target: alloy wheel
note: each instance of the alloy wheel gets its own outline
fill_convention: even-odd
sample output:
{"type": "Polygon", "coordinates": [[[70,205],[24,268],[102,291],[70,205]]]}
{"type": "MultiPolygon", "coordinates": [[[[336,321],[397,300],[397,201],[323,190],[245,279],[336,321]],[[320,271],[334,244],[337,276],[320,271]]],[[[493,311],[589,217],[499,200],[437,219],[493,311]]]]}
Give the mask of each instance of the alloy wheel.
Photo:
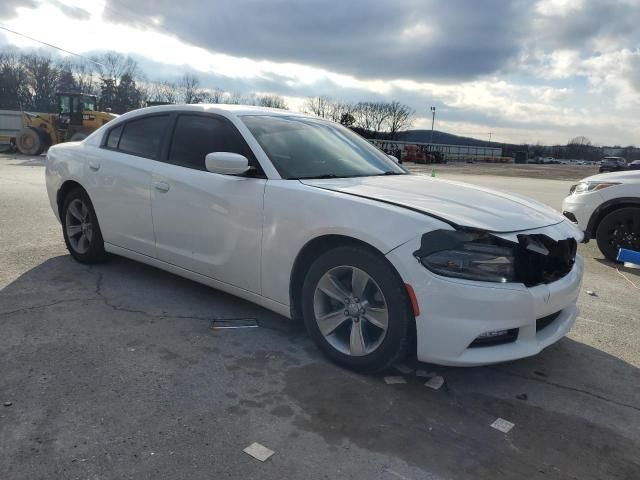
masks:
{"type": "Polygon", "coordinates": [[[328,343],[343,354],[354,356],[363,356],[374,352],[381,344],[387,332],[389,316],[387,303],[379,286],[365,271],[351,266],[339,266],[331,269],[321,277],[316,287],[314,297],[314,313],[317,326],[328,343]]]}
{"type": "Polygon", "coordinates": [[[91,218],[90,211],[86,204],[81,199],[77,198],[70,202],[66,210],[65,227],[68,239],[71,246],[77,254],[84,254],[89,250],[93,236],[93,224],[91,218]]]}

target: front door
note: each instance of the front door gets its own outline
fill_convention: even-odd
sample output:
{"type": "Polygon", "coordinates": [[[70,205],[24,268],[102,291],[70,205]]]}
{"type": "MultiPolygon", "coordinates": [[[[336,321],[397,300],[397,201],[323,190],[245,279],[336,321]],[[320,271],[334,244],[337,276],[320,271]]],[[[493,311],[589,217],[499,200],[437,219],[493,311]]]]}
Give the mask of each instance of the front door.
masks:
{"type": "Polygon", "coordinates": [[[213,174],[205,170],[205,157],[208,153],[221,151],[237,153],[252,157],[248,147],[233,125],[222,117],[209,114],[183,113],[176,116],[174,131],[165,162],[154,165],[152,176],[152,213],[156,242],[157,257],[161,260],[255,293],[260,293],[260,270],[263,199],[266,181],[258,175],[237,176],[213,174]]]}

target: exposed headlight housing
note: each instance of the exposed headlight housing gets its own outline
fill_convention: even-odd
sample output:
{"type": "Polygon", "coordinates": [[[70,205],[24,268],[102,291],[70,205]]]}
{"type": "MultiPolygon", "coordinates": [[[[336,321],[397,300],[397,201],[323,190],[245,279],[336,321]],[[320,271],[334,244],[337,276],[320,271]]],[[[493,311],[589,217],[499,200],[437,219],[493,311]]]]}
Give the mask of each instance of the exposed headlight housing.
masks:
{"type": "Polygon", "coordinates": [[[463,245],[460,249],[439,251],[420,258],[421,263],[430,270],[435,273],[446,276],[473,280],[504,283],[514,281],[514,258],[512,250],[509,248],[470,242],[463,245]]]}
{"type": "Polygon", "coordinates": [[[512,247],[496,238],[480,233],[456,231],[440,231],[432,232],[431,245],[416,252],[416,256],[423,265],[432,272],[443,276],[489,282],[507,283],[515,281],[514,261],[515,257],[512,247]]]}
{"type": "Polygon", "coordinates": [[[612,186],[619,185],[619,182],[581,182],[572,186],[570,190],[570,194],[577,195],[596,191],[612,186]]]}
{"type": "Polygon", "coordinates": [[[571,271],[575,262],[577,246],[575,238],[571,237],[561,240],[555,240],[543,234],[517,234],[517,242],[503,239],[490,233],[461,227],[457,230],[435,230],[422,235],[420,248],[413,253],[421,264],[435,274],[447,277],[487,282],[502,283],[514,282],[523,284],[527,287],[556,281],[571,271]]]}

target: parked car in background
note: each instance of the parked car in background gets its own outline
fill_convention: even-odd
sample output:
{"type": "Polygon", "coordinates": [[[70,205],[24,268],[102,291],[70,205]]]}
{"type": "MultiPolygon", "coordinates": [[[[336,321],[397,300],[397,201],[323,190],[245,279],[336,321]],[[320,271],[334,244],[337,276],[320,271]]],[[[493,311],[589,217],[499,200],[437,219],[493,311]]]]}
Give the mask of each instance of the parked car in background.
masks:
{"type": "Polygon", "coordinates": [[[605,257],[615,262],[619,248],[627,248],[633,250],[640,251],[640,170],[599,174],[583,179],[577,184],[571,187],[570,194],[564,201],[562,206],[563,214],[585,232],[585,241],[595,237],[599,248],[605,257]]]}
{"type": "Polygon", "coordinates": [[[534,355],[566,335],[577,317],[577,301],[583,274],[583,261],[576,251],[583,233],[558,212],[534,200],[470,185],[409,173],[381,151],[345,127],[329,121],[287,111],[228,105],[175,105],[140,109],[117,118],[82,142],[51,147],[46,162],[46,181],[51,207],[62,224],[62,231],[69,253],[82,264],[103,261],[108,252],[137,260],[228,292],[304,323],[320,350],[340,365],[362,371],[381,371],[399,360],[412,348],[420,361],[463,366],[495,363],[534,355]]]}
{"type": "Polygon", "coordinates": [[[627,169],[630,170],[640,170],[640,160],[634,160],[628,165],[627,169]]]}
{"type": "Polygon", "coordinates": [[[626,160],[622,157],[608,156],[610,157],[605,157],[601,160],[600,164],[599,173],[609,172],[613,172],[623,170],[627,168],[626,160]]]}

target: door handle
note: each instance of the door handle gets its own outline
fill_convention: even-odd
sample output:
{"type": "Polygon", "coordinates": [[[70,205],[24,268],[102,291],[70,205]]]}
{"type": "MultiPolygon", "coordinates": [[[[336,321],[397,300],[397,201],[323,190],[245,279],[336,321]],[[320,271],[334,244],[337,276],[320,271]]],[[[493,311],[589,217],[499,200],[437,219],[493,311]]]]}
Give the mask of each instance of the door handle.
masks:
{"type": "Polygon", "coordinates": [[[96,162],[92,161],[89,161],[89,165],[90,169],[94,171],[98,171],[100,168],[100,164],[96,162]]]}
{"type": "Polygon", "coordinates": [[[158,190],[162,192],[167,192],[168,190],[169,192],[170,186],[169,184],[165,182],[160,181],[158,182],[154,182],[154,187],[158,190]]]}

